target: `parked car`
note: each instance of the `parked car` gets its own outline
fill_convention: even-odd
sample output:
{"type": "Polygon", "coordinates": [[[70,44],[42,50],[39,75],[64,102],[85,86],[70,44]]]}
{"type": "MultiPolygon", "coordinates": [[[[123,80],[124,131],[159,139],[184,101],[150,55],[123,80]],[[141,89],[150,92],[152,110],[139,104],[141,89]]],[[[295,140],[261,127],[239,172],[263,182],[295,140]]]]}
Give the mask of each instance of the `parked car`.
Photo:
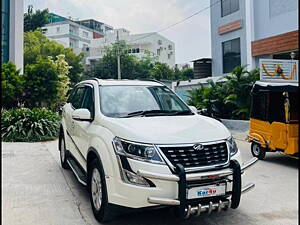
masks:
{"type": "Polygon", "coordinates": [[[96,219],[102,222],[109,220],[114,217],[114,213],[123,209],[139,209],[149,207],[171,206],[176,208],[180,218],[187,218],[192,215],[197,216],[204,212],[220,211],[230,208],[238,208],[241,194],[253,188],[255,184],[248,184],[243,187],[241,178],[244,171],[256,162],[256,157],[246,163],[242,163],[240,152],[235,142],[227,128],[217,120],[197,114],[195,108],[187,105],[171,90],[160,82],[152,81],[122,80],[103,80],[95,79],[81,82],[73,89],[66,104],[62,107],[62,120],[59,139],[59,147],[62,168],[71,168],[79,181],[88,187],[93,212],[96,219]]]}

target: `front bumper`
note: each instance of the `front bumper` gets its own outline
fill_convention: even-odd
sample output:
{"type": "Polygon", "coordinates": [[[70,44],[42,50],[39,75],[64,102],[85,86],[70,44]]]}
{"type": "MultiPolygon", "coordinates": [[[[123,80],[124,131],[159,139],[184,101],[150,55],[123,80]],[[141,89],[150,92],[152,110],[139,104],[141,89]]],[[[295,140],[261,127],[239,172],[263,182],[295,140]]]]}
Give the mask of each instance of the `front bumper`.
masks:
{"type": "Polygon", "coordinates": [[[228,168],[216,171],[202,172],[196,173],[186,174],[183,168],[179,164],[177,167],[177,174],[164,174],[149,172],[142,170],[141,169],[137,170],[137,174],[142,177],[166,181],[177,182],[178,184],[178,199],[171,199],[152,196],[153,197],[148,197],[148,203],[155,204],[173,206],[178,206],[179,210],[180,216],[186,218],[191,215],[195,215],[197,216],[206,211],[209,213],[215,210],[219,211],[222,209],[233,208],[237,208],[239,204],[241,194],[245,193],[255,187],[255,185],[251,183],[241,187],[241,174],[257,162],[258,158],[253,158],[247,162],[240,165],[237,160],[232,160],[230,164],[230,168],[228,168]],[[225,178],[230,176],[232,177],[232,188],[231,197],[229,200],[228,198],[220,199],[216,202],[210,201],[202,205],[198,203],[193,202],[193,204],[189,202],[186,198],[187,183],[189,182],[205,180],[211,180],[225,178]]]}

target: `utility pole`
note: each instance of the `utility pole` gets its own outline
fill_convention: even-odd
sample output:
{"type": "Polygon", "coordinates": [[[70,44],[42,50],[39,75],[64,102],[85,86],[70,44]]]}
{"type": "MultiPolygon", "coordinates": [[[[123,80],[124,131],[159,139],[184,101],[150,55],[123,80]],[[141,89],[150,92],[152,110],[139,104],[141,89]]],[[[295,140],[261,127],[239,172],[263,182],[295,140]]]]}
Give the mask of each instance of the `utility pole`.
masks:
{"type": "Polygon", "coordinates": [[[120,56],[119,41],[119,33],[117,29],[117,59],[118,73],[118,80],[122,79],[121,78],[121,73],[120,60],[120,56]]]}

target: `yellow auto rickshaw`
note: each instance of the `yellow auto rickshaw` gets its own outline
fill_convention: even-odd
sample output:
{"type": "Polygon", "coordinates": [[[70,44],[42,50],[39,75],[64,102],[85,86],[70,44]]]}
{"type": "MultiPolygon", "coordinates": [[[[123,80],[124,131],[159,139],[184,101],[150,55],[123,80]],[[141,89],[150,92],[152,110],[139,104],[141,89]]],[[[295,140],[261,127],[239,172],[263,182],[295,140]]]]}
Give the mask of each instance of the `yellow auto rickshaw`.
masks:
{"type": "Polygon", "coordinates": [[[260,159],[264,159],[267,152],[279,151],[291,157],[294,157],[298,159],[299,155],[298,150],[299,123],[298,112],[298,82],[291,81],[287,82],[263,81],[257,81],[253,86],[251,93],[251,108],[249,133],[247,140],[252,143],[251,148],[252,155],[260,159]]]}

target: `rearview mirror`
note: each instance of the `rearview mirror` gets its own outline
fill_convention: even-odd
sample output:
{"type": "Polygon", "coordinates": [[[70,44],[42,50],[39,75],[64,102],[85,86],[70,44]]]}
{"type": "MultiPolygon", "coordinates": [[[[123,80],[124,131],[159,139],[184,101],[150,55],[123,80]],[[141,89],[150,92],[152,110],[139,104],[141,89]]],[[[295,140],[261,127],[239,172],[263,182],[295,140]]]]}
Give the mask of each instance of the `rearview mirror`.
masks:
{"type": "Polygon", "coordinates": [[[91,121],[91,114],[89,110],[84,108],[79,108],[81,109],[77,109],[73,111],[72,115],[72,119],[80,121],[91,121]]]}
{"type": "Polygon", "coordinates": [[[191,110],[193,112],[197,114],[198,114],[198,111],[196,107],[194,106],[189,106],[189,107],[191,110]]]}

